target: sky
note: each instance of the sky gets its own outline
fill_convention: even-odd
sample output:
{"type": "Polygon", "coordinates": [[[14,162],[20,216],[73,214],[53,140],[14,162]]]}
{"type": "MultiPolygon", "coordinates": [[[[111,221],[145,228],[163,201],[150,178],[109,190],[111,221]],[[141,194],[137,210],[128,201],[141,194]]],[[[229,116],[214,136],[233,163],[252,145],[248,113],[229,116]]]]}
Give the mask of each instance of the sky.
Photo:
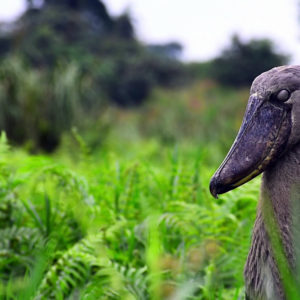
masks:
{"type": "MultiPolygon", "coordinates": [[[[126,11],[130,13],[134,22],[139,40],[145,43],[164,43],[172,41],[179,41],[184,47],[183,59],[189,61],[201,61],[210,59],[218,55],[222,49],[230,44],[230,38],[234,33],[239,34],[243,41],[247,41],[253,38],[268,38],[275,42],[277,50],[291,55],[293,64],[300,64],[300,1],[295,0],[180,0],[103,0],[107,7],[110,14],[116,16],[126,11]]],[[[0,0],[0,21],[11,20],[21,14],[25,8],[25,0],[0,0]]]]}

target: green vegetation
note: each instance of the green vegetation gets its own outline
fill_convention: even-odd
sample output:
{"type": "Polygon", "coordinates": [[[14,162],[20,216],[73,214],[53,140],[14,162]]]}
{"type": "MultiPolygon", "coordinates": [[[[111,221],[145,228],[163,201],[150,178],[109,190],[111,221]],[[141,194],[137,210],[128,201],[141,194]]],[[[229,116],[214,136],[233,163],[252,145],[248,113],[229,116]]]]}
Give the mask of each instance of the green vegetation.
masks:
{"type": "MultiPolygon", "coordinates": [[[[59,64],[75,63],[80,71],[80,75],[92,81],[94,93],[103,95],[111,102],[124,107],[129,107],[142,104],[146,99],[151,89],[155,86],[174,86],[188,81],[188,76],[183,64],[176,59],[181,51],[181,46],[173,41],[164,45],[144,45],[136,39],[133,23],[129,15],[125,14],[115,17],[109,15],[104,4],[98,0],[69,0],[59,1],[51,0],[43,1],[43,5],[36,7],[36,1],[28,0],[28,9],[21,18],[12,23],[6,24],[0,24],[0,55],[4,57],[16,55],[21,62],[43,74],[48,74],[54,72],[59,64]]],[[[96,106],[100,99],[94,99],[96,106]]]]}
{"type": "Polygon", "coordinates": [[[257,39],[251,40],[248,43],[242,42],[238,36],[233,36],[229,47],[222,52],[220,56],[212,61],[211,72],[211,76],[220,83],[222,84],[234,86],[250,86],[255,78],[260,74],[274,67],[284,65],[288,63],[288,56],[278,53],[273,43],[269,39],[255,40],[257,39]]]}
{"type": "Polygon", "coordinates": [[[244,299],[242,272],[249,246],[258,195],[259,178],[215,200],[210,195],[208,189],[209,179],[227,152],[241,123],[250,89],[241,89],[259,73],[287,61],[286,57],[277,53],[271,42],[266,40],[243,43],[235,36],[232,40],[232,45],[214,60],[202,63],[185,64],[179,61],[182,46],[175,41],[168,41],[164,44],[145,45],[136,39],[133,23],[129,15],[110,16],[103,2],[98,0],[49,0],[39,1],[27,0],[28,9],[18,20],[9,24],[0,24],[0,129],[2,133],[0,143],[0,300],[66,299],[175,300],[187,299],[208,300],[233,300],[244,299]],[[224,88],[220,83],[236,88],[224,88]]]}
{"type": "Polygon", "coordinates": [[[41,156],[30,156],[21,150],[8,148],[4,133],[1,138],[0,157],[0,241],[1,245],[0,268],[1,280],[0,299],[217,299],[244,299],[242,272],[249,246],[252,227],[254,222],[259,180],[254,181],[215,200],[209,195],[208,186],[210,177],[232,141],[241,120],[248,92],[242,90],[237,92],[220,88],[210,82],[204,82],[189,89],[170,92],[158,90],[153,93],[153,98],[146,106],[134,111],[108,107],[99,120],[99,128],[107,128],[97,133],[102,141],[101,145],[93,146],[94,137],[88,132],[81,136],[76,129],[63,136],[61,146],[52,157],[41,156]],[[234,112],[226,105],[230,102],[236,108],[234,112]],[[224,134],[224,146],[218,142],[224,134]]]}

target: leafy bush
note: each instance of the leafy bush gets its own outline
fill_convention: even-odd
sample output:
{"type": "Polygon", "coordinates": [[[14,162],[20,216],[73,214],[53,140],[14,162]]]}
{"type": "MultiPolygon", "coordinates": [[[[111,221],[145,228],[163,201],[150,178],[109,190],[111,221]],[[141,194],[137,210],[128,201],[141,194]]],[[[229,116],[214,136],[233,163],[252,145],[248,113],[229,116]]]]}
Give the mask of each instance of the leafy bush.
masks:
{"type": "Polygon", "coordinates": [[[26,68],[22,62],[17,57],[12,57],[0,66],[0,128],[6,131],[9,138],[17,144],[23,144],[27,143],[28,149],[34,152],[41,149],[51,152],[58,146],[62,132],[71,126],[76,114],[80,112],[81,106],[80,97],[82,85],[78,67],[74,64],[68,64],[57,66],[53,73],[26,68]]]}
{"type": "MultiPolygon", "coordinates": [[[[122,107],[133,107],[140,106],[149,96],[151,91],[155,86],[159,86],[167,88],[184,86],[188,81],[188,75],[183,68],[182,63],[166,57],[162,57],[145,53],[141,53],[129,58],[120,57],[119,59],[111,58],[111,60],[104,65],[104,68],[110,67],[109,71],[106,69],[100,76],[100,80],[109,97],[113,102],[122,107]]],[[[100,66],[100,71],[102,70],[100,66]]]]}

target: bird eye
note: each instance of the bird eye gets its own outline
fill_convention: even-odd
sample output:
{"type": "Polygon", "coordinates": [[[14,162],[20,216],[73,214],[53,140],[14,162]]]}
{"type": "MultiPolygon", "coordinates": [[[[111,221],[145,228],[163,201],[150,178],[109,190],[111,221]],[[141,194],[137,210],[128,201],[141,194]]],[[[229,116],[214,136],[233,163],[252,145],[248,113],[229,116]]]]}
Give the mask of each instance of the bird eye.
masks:
{"type": "Polygon", "coordinates": [[[287,101],[290,97],[290,92],[288,90],[284,89],[280,91],[279,91],[276,96],[276,99],[280,101],[287,101]]]}

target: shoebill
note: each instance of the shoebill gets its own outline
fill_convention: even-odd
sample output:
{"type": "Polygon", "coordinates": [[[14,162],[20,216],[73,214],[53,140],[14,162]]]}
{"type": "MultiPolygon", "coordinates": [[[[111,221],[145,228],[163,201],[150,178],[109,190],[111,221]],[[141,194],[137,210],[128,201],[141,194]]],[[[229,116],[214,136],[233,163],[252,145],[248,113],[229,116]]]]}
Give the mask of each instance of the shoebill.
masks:
{"type": "Polygon", "coordinates": [[[296,235],[300,222],[300,85],[300,66],[281,66],[261,74],[254,81],[251,87],[250,96],[242,124],[235,140],[225,159],[211,179],[210,184],[210,192],[216,199],[219,194],[225,193],[240,186],[262,173],[261,186],[256,218],[254,226],[251,245],[244,269],[244,274],[246,293],[246,299],[253,300],[278,300],[287,299],[286,289],[280,268],[279,257],[283,257],[289,274],[296,278],[296,261],[300,259],[296,254],[300,252],[300,235],[296,235]],[[274,238],[277,234],[279,247],[274,247],[274,238]]]}

